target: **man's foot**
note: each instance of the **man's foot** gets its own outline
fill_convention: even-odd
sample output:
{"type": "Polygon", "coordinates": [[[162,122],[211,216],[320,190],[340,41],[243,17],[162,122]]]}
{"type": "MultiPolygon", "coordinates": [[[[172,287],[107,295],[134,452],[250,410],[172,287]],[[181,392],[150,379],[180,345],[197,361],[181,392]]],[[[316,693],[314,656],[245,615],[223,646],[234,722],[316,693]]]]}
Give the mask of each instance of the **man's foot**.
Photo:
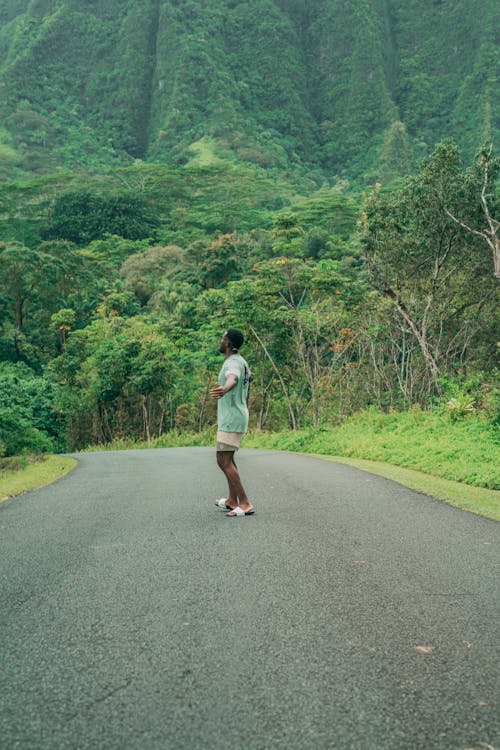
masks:
{"type": "Polygon", "coordinates": [[[237,507],[237,504],[225,498],[222,498],[215,501],[215,506],[219,509],[224,510],[228,510],[230,511],[237,507]]]}
{"type": "Polygon", "coordinates": [[[228,513],[227,512],[227,517],[241,517],[254,514],[255,510],[253,506],[249,504],[244,504],[246,505],[241,505],[236,507],[228,513]]]}

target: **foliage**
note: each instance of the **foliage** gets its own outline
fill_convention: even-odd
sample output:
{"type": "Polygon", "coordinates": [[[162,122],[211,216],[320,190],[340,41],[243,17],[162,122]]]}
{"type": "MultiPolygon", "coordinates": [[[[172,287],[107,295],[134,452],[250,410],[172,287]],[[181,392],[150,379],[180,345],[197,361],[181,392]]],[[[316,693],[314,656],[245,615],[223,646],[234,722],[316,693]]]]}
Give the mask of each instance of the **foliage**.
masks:
{"type": "MultiPolygon", "coordinates": [[[[455,135],[470,160],[479,141],[494,141],[499,131],[494,115],[494,97],[500,57],[495,44],[496,4],[491,0],[467,0],[457,3],[427,1],[313,0],[258,0],[248,3],[225,0],[177,2],[170,0],[145,0],[139,5],[131,0],[86,3],[66,0],[59,2],[10,3],[0,14],[0,117],[0,174],[42,174],[62,166],[95,170],[147,160],[179,165],[189,164],[201,148],[206,154],[200,163],[238,163],[314,177],[317,184],[333,174],[358,179],[365,184],[380,176],[384,182],[404,173],[414,158],[424,156],[443,136],[455,135]]],[[[223,233],[242,227],[218,226],[223,233]]]]}
{"type": "Polygon", "coordinates": [[[150,439],[153,432],[162,429],[172,396],[167,394],[175,381],[176,367],[173,344],[165,339],[158,327],[135,318],[127,320],[119,316],[118,310],[107,311],[89,327],[70,337],[62,354],[51,363],[50,371],[58,383],[58,405],[66,415],[66,435],[70,446],[78,447],[94,439],[100,442],[111,440],[123,431],[150,439]]]}
{"type": "Polygon", "coordinates": [[[407,412],[384,414],[376,410],[363,411],[351,417],[334,429],[301,430],[297,432],[267,433],[254,433],[246,439],[246,446],[270,448],[328,455],[351,456],[416,469],[428,474],[466,483],[474,486],[500,490],[500,477],[497,458],[499,445],[498,432],[490,425],[476,416],[456,421],[446,414],[424,412],[414,409],[407,412]]]}
{"type": "MultiPolygon", "coordinates": [[[[480,200],[482,178],[474,168],[464,172],[460,166],[458,149],[452,142],[447,141],[438,145],[434,153],[423,163],[415,176],[406,179],[403,186],[387,194],[377,188],[369,198],[363,218],[363,248],[370,280],[375,288],[391,302],[400,319],[401,324],[418,345],[423,362],[429,376],[429,388],[434,388],[442,371],[463,366],[463,355],[470,359],[471,338],[481,326],[484,313],[492,321],[498,292],[494,277],[479,239],[451,219],[449,213],[459,213],[471,227],[481,226],[483,221],[480,200]]],[[[491,363],[495,353],[490,349],[491,363]]]]}
{"type": "Polygon", "coordinates": [[[53,450],[57,445],[59,426],[54,405],[54,390],[50,381],[37,375],[23,363],[16,364],[0,362],[0,442],[2,455],[11,456],[26,451],[40,453],[53,450]]]}
{"type": "Polygon", "coordinates": [[[120,270],[121,275],[126,281],[126,289],[131,289],[142,306],[146,305],[153,295],[159,291],[165,278],[169,276],[186,261],[186,252],[181,248],[175,245],[166,247],[154,246],[143,251],[132,254],[124,262],[120,270]]]}
{"type": "MultiPolygon", "coordinates": [[[[441,416],[461,422],[479,416],[494,425],[499,417],[494,385],[494,345],[498,335],[494,311],[497,294],[489,250],[476,230],[485,221],[480,202],[484,174],[479,163],[463,170],[456,145],[444,141],[421,165],[416,174],[388,187],[378,185],[365,196],[362,215],[359,196],[338,185],[330,187],[279,180],[254,168],[228,165],[223,159],[175,169],[144,164],[99,175],[64,173],[1,187],[3,232],[16,238],[28,225],[30,243],[13,240],[0,246],[0,357],[6,361],[29,364],[37,383],[51,383],[51,408],[38,423],[31,412],[13,417],[48,435],[59,450],[132,441],[166,441],[180,432],[204,432],[215,425],[216,410],[208,391],[220,365],[219,342],[223,329],[236,326],[245,331],[245,354],[255,374],[250,393],[251,428],[261,430],[330,428],[369,406],[385,412],[438,406],[441,416]],[[112,233],[79,245],[64,238],[41,241],[40,228],[48,226],[68,196],[76,196],[74,206],[110,204],[121,194],[138,196],[153,218],[158,240],[129,238],[112,233]],[[472,400],[475,412],[466,413],[472,400]]],[[[493,213],[495,164],[492,158],[487,195],[493,213]]],[[[34,436],[19,430],[21,444],[31,445],[34,436]]],[[[83,232],[89,216],[81,216],[83,232]]]]}
{"type": "Polygon", "coordinates": [[[106,235],[118,235],[127,239],[138,240],[155,236],[159,225],[158,219],[152,213],[143,199],[130,195],[118,195],[111,197],[101,197],[89,192],[74,192],[63,195],[57,199],[51,213],[48,225],[42,229],[42,236],[47,239],[66,239],[78,245],[83,245],[97,239],[101,239],[106,235]]]}
{"type": "Polygon", "coordinates": [[[26,306],[32,299],[37,297],[46,290],[47,286],[55,282],[63,272],[63,265],[54,254],[45,252],[43,248],[32,250],[19,243],[11,243],[3,247],[0,246],[0,277],[7,300],[12,306],[16,329],[21,333],[24,328],[26,306]]]}
{"type": "Polygon", "coordinates": [[[441,396],[436,403],[437,407],[450,414],[454,420],[466,418],[475,413],[480,413],[484,419],[494,426],[498,426],[500,422],[500,393],[498,371],[495,369],[488,373],[479,371],[468,375],[464,372],[460,377],[444,376],[440,379],[441,396]]]}

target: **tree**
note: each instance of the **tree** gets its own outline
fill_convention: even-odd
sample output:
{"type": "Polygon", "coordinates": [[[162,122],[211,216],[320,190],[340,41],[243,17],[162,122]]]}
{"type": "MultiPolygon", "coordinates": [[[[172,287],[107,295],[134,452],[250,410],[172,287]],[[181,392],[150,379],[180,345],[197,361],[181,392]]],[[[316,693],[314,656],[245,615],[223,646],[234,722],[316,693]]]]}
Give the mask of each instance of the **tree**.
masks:
{"type": "Polygon", "coordinates": [[[66,344],[68,335],[75,323],[76,315],[74,310],[65,308],[67,309],[62,309],[55,313],[51,317],[51,329],[58,334],[61,350],[63,350],[66,344]]]}
{"type": "Polygon", "coordinates": [[[116,315],[103,315],[86,328],[69,334],[63,353],[51,363],[49,370],[54,381],[58,383],[58,405],[69,415],[66,430],[68,443],[73,447],[80,447],[89,442],[106,443],[123,435],[149,440],[163,432],[165,428],[167,405],[170,411],[175,412],[174,385],[177,371],[175,347],[158,326],[138,318],[126,319],[116,315]]]}
{"type": "Polygon", "coordinates": [[[446,208],[445,210],[448,216],[457,224],[471,234],[481,238],[485,241],[493,256],[494,272],[494,276],[500,280],[500,238],[498,234],[500,226],[500,222],[493,217],[489,202],[494,202],[494,195],[492,196],[495,187],[496,179],[500,170],[500,160],[492,158],[493,148],[491,144],[489,147],[482,150],[478,160],[478,167],[482,174],[482,181],[480,197],[480,205],[487,223],[487,227],[480,230],[471,227],[462,220],[457,218],[446,208]]]}
{"type": "Polygon", "coordinates": [[[12,363],[0,362],[0,455],[16,455],[26,451],[37,453],[52,451],[59,439],[59,426],[54,404],[54,389],[52,383],[44,377],[38,375],[30,368],[23,363],[12,363]]]}
{"type": "Polygon", "coordinates": [[[273,252],[277,255],[293,255],[292,249],[294,245],[294,240],[303,237],[305,233],[303,228],[299,225],[298,220],[296,215],[292,213],[284,213],[277,216],[273,223],[273,228],[272,232],[274,240],[273,247],[273,252]]]}
{"type": "Polygon", "coordinates": [[[410,141],[405,125],[401,121],[395,120],[386,131],[380,153],[379,164],[380,179],[384,182],[389,182],[395,178],[404,176],[410,173],[412,162],[412,155],[410,141]]]}
{"type": "Polygon", "coordinates": [[[220,234],[209,246],[204,248],[198,255],[198,268],[199,280],[203,288],[209,288],[222,286],[241,276],[244,264],[241,252],[242,242],[235,233],[220,234]]]}
{"type": "Polygon", "coordinates": [[[121,275],[126,281],[126,288],[132,290],[141,304],[146,305],[150,299],[160,288],[165,277],[169,275],[185,261],[185,251],[178,246],[172,245],[167,247],[157,246],[151,247],[139,253],[135,253],[126,259],[121,269],[121,275]]]}
{"type": "Polygon", "coordinates": [[[473,216],[477,213],[477,203],[470,185],[460,167],[458,149],[452,141],[446,141],[437,146],[433,154],[424,162],[415,176],[407,179],[402,187],[390,193],[376,189],[368,202],[362,221],[364,257],[371,282],[379,292],[389,298],[419,346],[433,387],[437,387],[440,372],[466,358],[470,342],[481,320],[479,311],[490,302],[495,292],[477,241],[449,217],[449,213],[473,216]]]}
{"type": "Polygon", "coordinates": [[[0,248],[0,277],[6,294],[13,304],[15,325],[19,332],[23,332],[26,306],[28,302],[36,297],[42,287],[61,270],[61,263],[50,254],[28,248],[20,243],[12,243],[0,248]]]}
{"type": "Polygon", "coordinates": [[[159,221],[143,198],[128,194],[120,194],[108,197],[104,197],[85,191],[79,192],[68,192],[57,199],[42,234],[47,239],[65,239],[80,245],[86,244],[96,239],[102,239],[106,234],[117,235],[127,239],[136,240],[155,237],[159,226],[159,221]]]}

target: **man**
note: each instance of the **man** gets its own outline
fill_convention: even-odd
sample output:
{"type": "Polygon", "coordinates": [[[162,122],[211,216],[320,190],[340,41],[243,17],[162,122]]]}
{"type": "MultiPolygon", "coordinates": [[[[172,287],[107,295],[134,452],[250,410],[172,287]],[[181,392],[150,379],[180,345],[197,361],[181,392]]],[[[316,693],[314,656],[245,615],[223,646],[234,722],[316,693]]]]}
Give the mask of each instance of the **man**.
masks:
{"type": "Polygon", "coordinates": [[[217,462],[226,477],[229,489],[227,498],[216,501],[216,506],[228,512],[227,517],[243,517],[254,513],[254,507],[250,502],[243,487],[234,458],[235,452],[239,449],[242,437],[248,428],[248,412],[247,401],[249,385],[253,377],[246,362],[238,352],[244,341],[243,333],[236,329],[229,329],[223,334],[219,349],[224,356],[224,362],[218,376],[218,384],[210,392],[211,397],[218,400],[217,409],[218,426],[217,439],[217,462]]]}

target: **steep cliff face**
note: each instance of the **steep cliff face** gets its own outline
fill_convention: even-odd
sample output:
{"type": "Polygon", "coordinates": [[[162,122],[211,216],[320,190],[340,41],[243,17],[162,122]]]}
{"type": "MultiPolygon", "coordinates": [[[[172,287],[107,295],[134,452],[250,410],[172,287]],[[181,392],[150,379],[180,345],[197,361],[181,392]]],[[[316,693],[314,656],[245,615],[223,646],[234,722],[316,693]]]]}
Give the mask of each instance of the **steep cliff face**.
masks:
{"type": "Polygon", "coordinates": [[[189,158],[189,146],[207,136],[213,148],[242,160],[278,167],[298,162],[319,166],[333,173],[358,175],[376,171],[393,133],[403,134],[407,152],[419,157],[443,136],[453,135],[470,151],[498,133],[492,97],[499,56],[494,43],[494,0],[186,0],[30,0],[11,0],[0,9],[0,165],[42,170],[65,164],[88,166],[135,158],[181,163],[189,158]]]}

